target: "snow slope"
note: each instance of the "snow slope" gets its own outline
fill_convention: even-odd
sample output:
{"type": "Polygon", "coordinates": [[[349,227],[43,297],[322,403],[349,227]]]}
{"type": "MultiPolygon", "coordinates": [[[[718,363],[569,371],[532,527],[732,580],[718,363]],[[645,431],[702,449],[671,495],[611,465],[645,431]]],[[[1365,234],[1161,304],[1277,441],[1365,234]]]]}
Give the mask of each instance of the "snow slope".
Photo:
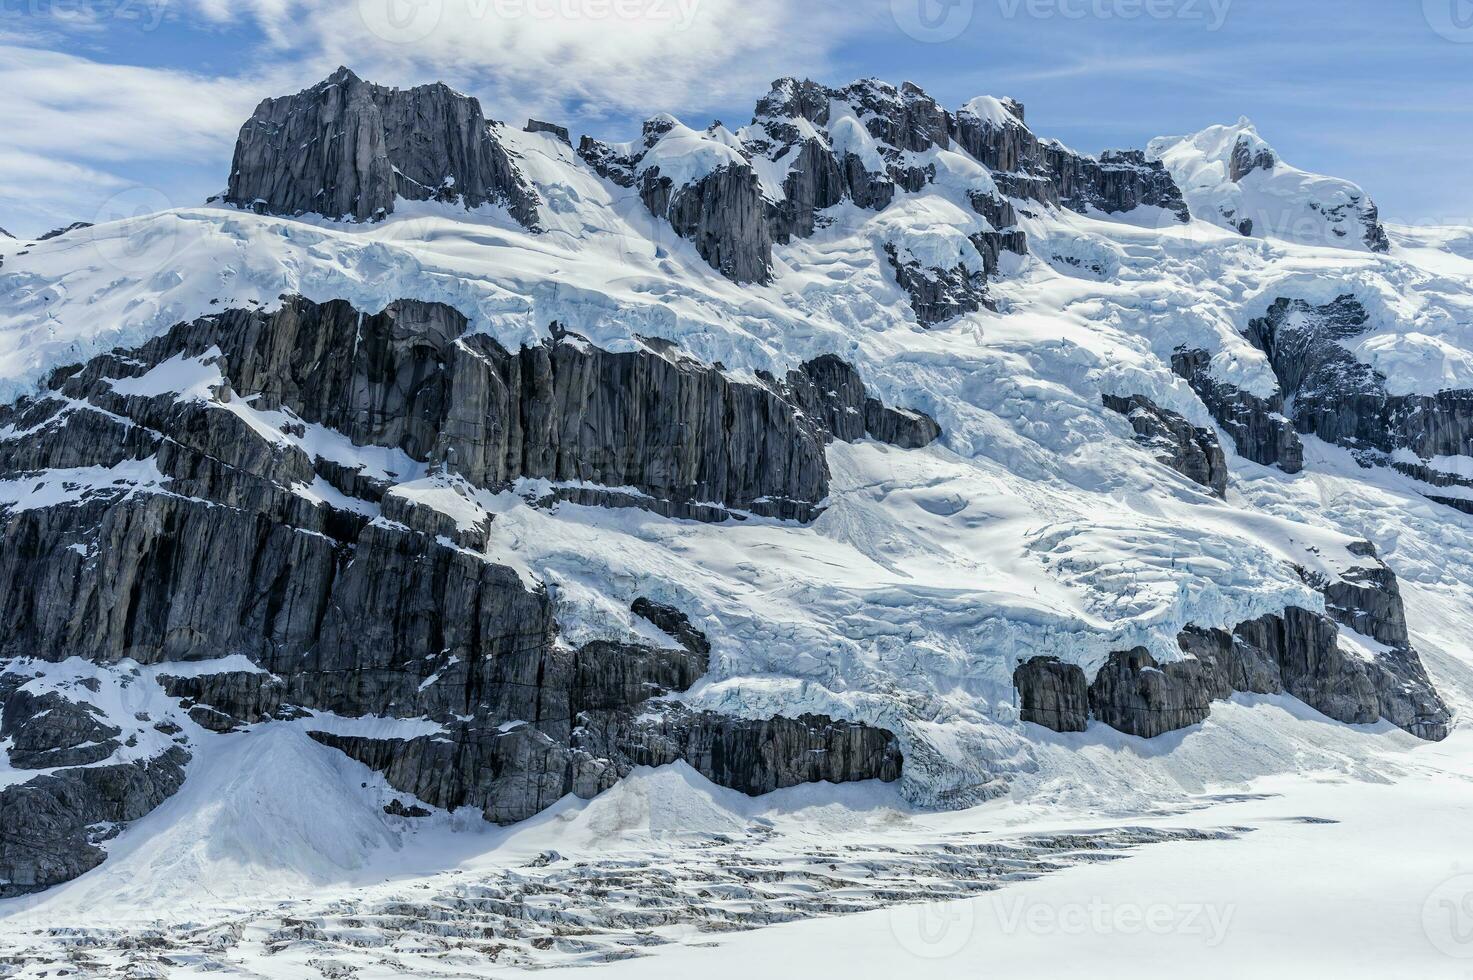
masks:
{"type": "MultiPolygon", "coordinates": [[[[714,641],[713,670],[686,700],[750,718],[815,711],[885,726],[899,735],[907,762],[900,787],[811,788],[755,804],[670,771],[648,774],[585,806],[570,803],[508,833],[439,813],[418,829],[381,811],[392,794],[374,775],[286,727],[221,737],[190,728],[195,758],[185,790],[118,838],[104,867],[16,912],[70,921],[105,901],[122,917],[150,917],[170,895],[189,908],[262,906],[280,896],[521,860],[541,849],[596,852],[632,835],[641,847],[672,833],[744,834],[768,820],[801,851],[805,819],[881,839],[925,806],[974,804],[1007,793],[1013,822],[1050,808],[1085,819],[1181,808],[1206,791],[1322,772],[1380,781],[1415,772],[1430,753],[1466,749],[1466,737],[1434,751],[1386,725],[1347,728],[1289,699],[1237,699],[1201,726],[1145,743],[1096,725],[1084,734],[1058,737],[1018,722],[1010,676],[1019,660],[1050,653],[1096,668],[1111,651],[1144,644],[1161,660],[1180,657],[1174,637],[1186,623],[1224,627],[1293,605],[1324,608],[1291,566],[1337,574],[1359,562],[1347,546],[1368,537],[1407,586],[1411,624],[1435,681],[1462,710],[1469,704],[1468,614],[1473,594],[1473,517],[1427,501],[1407,477],[1359,468],[1342,450],[1310,442],[1310,466],[1294,477],[1230,454],[1229,499],[1217,501],[1131,442],[1128,421],[1102,407],[1102,394],[1141,394],[1205,427],[1213,422],[1169,362],[1180,345],[1215,351],[1215,376],[1265,396],[1275,385],[1266,360],[1239,332],[1281,295],[1321,303],[1350,292],[1369,309],[1373,329],[1353,349],[1405,393],[1473,385],[1473,229],[1390,229],[1390,254],[1293,233],[1245,237],[1223,225],[1286,197],[1299,204],[1354,203],[1358,189],[1274,164],[1226,188],[1227,155],[1251,129],[1241,124],[1154,148],[1181,182],[1197,221],[1146,223],[1035,209],[1020,218],[1032,255],[1008,258],[990,293],[999,306],[921,330],[880,252],[886,242],[943,267],[983,221],[963,203],[986,170],[957,151],[934,154],[941,179],[875,214],[839,204],[814,236],[777,249],[773,283],[738,286],[724,279],[629,191],[597,177],[552,135],[501,132],[543,202],[544,234],[530,234],[494,207],[471,213],[407,201],[386,221],[371,226],[281,219],[206,205],[124,220],[33,245],[0,239],[0,400],[27,394],[50,369],[157,335],[176,322],[230,306],[275,307],[287,293],[377,310],[400,297],[446,302],[507,347],[542,341],[554,320],[603,348],[633,349],[636,336],[661,337],[738,378],[786,370],[817,354],[839,353],[887,403],[928,411],[945,432],[939,445],[908,453],[870,442],[829,448],[834,487],[828,510],[812,527],[764,520],[708,526],[632,510],[532,506],[535,485],[475,498],[493,514],[491,553],[553,589],[569,640],[628,635],[630,600],[641,595],[683,608],[714,641]]],[[[732,152],[723,140],[678,127],[645,163],[686,175],[708,172],[732,152]]],[[[337,446],[406,482],[400,493],[442,491],[410,462],[337,446]]],[[[74,475],[56,486],[0,485],[0,502],[45,502],[103,474],[74,475]]],[[[132,382],[186,392],[209,383],[208,365],[132,382]]],[[[864,128],[838,116],[828,129],[864,157],[864,128]]]]}

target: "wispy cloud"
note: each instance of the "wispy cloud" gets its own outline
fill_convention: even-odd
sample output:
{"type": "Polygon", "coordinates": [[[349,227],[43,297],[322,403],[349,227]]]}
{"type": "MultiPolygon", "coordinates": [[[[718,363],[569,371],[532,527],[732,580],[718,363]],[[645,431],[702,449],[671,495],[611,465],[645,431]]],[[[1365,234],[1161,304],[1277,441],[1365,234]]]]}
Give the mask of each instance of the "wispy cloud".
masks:
{"type": "MultiPolygon", "coordinates": [[[[867,25],[888,0],[813,0],[800,6],[787,0],[177,0],[169,9],[170,27],[241,39],[238,60],[250,70],[228,75],[118,64],[78,54],[77,33],[91,33],[88,18],[15,25],[0,40],[0,127],[11,150],[94,174],[100,191],[139,175],[127,165],[165,158],[170,165],[213,165],[223,186],[234,136],[260,98],[300,90],[344,63],[371,80],[404,86],[440,79],[481,98],[489,115],[512,120],[538,115],[579,124],[682,107],[694,113],[727,104],[750,104],[773,78],[798,70],[821,75],[834,48],[867,25]]],[[[0,215],[10,222],[74,220],[81,200],[75,188],[0,180],[0,215]]]]}

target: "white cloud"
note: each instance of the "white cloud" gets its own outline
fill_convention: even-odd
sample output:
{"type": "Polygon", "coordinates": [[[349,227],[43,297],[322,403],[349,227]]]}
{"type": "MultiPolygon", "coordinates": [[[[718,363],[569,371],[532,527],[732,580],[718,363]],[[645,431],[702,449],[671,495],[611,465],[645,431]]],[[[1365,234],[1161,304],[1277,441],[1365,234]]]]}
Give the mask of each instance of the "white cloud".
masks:
{"type": "Polygon", "coordinates": [[[828,68],[828,53],[883,9],[888,22],[888,2],[880,0],[666,0],[242,0],[193,0],[202,16],[218,23],[252,21],[281,55],[324,65],[347,64],[369,79],[399,84],[441,79],[483,97],[488,113],[507,118],[524,108],[544,112],[571,104],[583,116],[652,112],[676,107],[694,111],[736,100],[753,101],[776,76],[798,73],[821,74],[828,68]]]}
{"type": "Polygon", "coordinates": [[[137,159],[167,153],[174,159],[195,159],[218,151],[249,114],[260,95],[238,79],[210,78],[177,71],[102,63],[67,54],[21,46],[0,46],[0,90],[8,93],[0,102],[0,126],[10,147],[31,151],[73,154],[95,161],[137,159]]]}
{"type": "Polygon", "coordinates": [[[110,63],[56,50],[57,40],[0,34],[0,127],[12,161],[25,154],[26,168],[0,174],[0,219],[16,224],[75,221],[84,202],[104,200],[108,189],[141,181],[192,204],[195,198],[156,182],[149,174],[195,167],[189,191],[224,186],[235,135],[260,98],[297,92],[344,63],[369,80],[401,86],[441,80],[480,98],[488,115],[517,123],[530,114],[570,123],[672,110],[690,113],[698,125],[706,111],[718,105],[752,105],[774,77],[790,74],[825,75],[830,51],[883,10],[888,23],[887,0],[536,0],[176,0],[169,13],[174,24],[257,37],[242,43],[240,62],[253,67],[233,77],[110,63]],[[54,164],[51,181],[33,165],[38,159],[54,164]],[[77,188],[88,180],[96,186],[89,196],[77,188]]]}

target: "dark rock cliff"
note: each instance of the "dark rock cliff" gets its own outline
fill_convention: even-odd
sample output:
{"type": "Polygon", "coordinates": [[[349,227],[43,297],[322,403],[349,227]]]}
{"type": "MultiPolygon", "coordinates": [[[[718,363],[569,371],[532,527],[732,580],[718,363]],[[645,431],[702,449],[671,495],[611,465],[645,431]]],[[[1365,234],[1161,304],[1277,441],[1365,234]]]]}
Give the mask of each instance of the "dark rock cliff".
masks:
{"type": "MultiPolygon", "coordinates": [[[[552,596],[486,555],[494,517],[474,502],[477,490],[500,490],[523,478],[560,482],[574,499],[721,521],[738,512],[811,519],[827,494],[826,442],[870,437],[919,448],[940,434],[926,415],[884,407],[839,357],[818,358],[778,378],[742,385],[660,343],[616,355],[567,334],[511,353],[484,335],[466,335],[466,320],[448,307],[404,301],[372,316],[345,304],[291,299],[276,311],[234,310],[180,325],[150,343],[55,372],[42,394],[0,410],[0,477],[58,481],[55,497],[0,512],[0,659],[163,665],[243,654],[255,670],[160,672],[158,683],[200,727],[219,733],[314,713],[408,719],[439,726],[440,735],[366,739],[318,731],[315,737],[383,771],[393,786],[441,807],[475,806],[493,821],[523,820],[569,793],[588,796],[606,789],[634,767],[684,760],[719,783],[754,793],[814,780],[898,779],[901,761],[893,734],[825,717],[740,719],[689,709],[674,700],[708,671],[712,642],[678,609],[639,599],[632,611],[669,635],[669,646],[597,640],[573,649],[560,638],[552,596]],[[351,457],[373,446],[405,472],[373,471],[351,457]]],[[[179,744],[140,762],[118,763],[120,724],[81,701],[27,689],[25,675],[7,675],[0,725],[14,767],[56,770],[0,792],[0,825],[32,831],[0,842],[0,871],[20,892],[68,879],[103,859],[93,827],[135,820],[177,789],[187,755],[179,744]]]]}
{"type": "Polygon", "coordinates": [[[1161,408],[1144,396],[1136,395],[1125,398],[1106,394],[1103,399],[1106,407],[1127,417],[1136,433],[1138,442],[1155,452],[1158,460],[1197,483],[1207,488],[1217,497],[1224,498],[1229,475],[1225,455],[1215,433],[1208,429],[1193,426],[1184,417],[1161,408]]]}
{"type": "Polygon", "coordinates": [[[1301,300],[1278,299],[1264,317],[1252,320],[1245,336],[1267,355],[1286,400],[1292,403],[1292,418],[1299,431],[1351,449],[1389,455],[1399,449],[1408,449],[1420,457],[1473,455],[1473,390],[1446,390],[1432,394],[1393,395],[1388,392],[1385,376],[1361,362],[1341,342],[1369,331],[1369,317],[1363,305],[1350,294],[1316,307],[1301,300]]]}
{"type": "Polygon", "coordinates": [[[344,67],[322,82],[293,96],[264,100],[240,131],[225,200],[237,206],[287,216],[311,213],[331,218],[374,220],[393,212],[396,199],[458,201],[470,209],[488,203],[504,204],[515,219],[528,228],[537,227],[538,195],[498,141],[477,100],[457,93],[441,83],[402,90],[369,84],[344,67]]]}
{"type": "Polygon", "coordinates": [[[1208,351],[1179,349],[1172,358],[1174,372],[1187,381],[1219,424],[1233,438],[1238,455],[1264,465],[1276,465],[1288,473],[1299,473],[1303,468],[1303,445],[1291,420],[1284,416],[1284,398],[1279,392],[1270,398],[1263,398],[1212,377],[1210,367],[1211,358],[1208,351]]]}
{"type": "Polygon", "coordinates": [[[1328,615],[1295,607],[1238,625],[1233,632],[1189,626],[1177,639],[1186,659],[1160,665],[1144,648],[1112,654],[1091,683],[1080,668],[1041,656],[1018,666],[1013,681],[1019,693],[1022,720],[1062,732],[1084,731],[1090,716],[1124,733],[1150,738],[1197,724],[1209,717],[1211,702],[1226,699],[1236,692],[1292,695],[1334,720],[1350,724],[1370,724],[1383,719],[1420,738],[1437,742],[1448,736],[1451,713],[1434,688],[1409,640],[1397,579],[1365,542],[1355,548],[1367,563],[1330,582],[1305,577],[1326,595],[1328,615]],[[1343,645],[1337,623],[1390,648],[1368,659],[1343,645]]]}

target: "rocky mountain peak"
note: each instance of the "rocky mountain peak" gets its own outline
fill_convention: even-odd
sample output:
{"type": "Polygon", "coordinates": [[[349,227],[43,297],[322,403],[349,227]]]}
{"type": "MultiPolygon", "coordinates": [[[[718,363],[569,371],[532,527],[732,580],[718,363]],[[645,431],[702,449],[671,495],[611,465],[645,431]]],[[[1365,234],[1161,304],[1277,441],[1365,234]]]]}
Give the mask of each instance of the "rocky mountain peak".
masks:
{"type": "Polygon", "coordinates": [[[342,66],[327,79],[292,96],[264,100],[240,131],[225,201],[240,207],[286,216],[311,213],[357,221],[379,220],[394,211],[397,199],[454,201],[470,209],[493,203],[505,206],[514,218],[529,229],[537,227],[538,196],[530,183],[514,165],[476,99],[457,93],[442,83],[399,89],[369,83],[342,66]]]}
{"type": "Polygon", "coordinates": [[[1192,135],[1154,139],[1147,149],[1147,158],[1160,162],[1172,173],[1194,215],[1249,236],[1275,238],[1303,243],[1382,252],[1389,251],[1389,242],[1379,220],[1379,210],[1363,189],[1350,181],[1311,173],[1292,167],[1261,137],[1255,125],[1245,116],[1233,124],[1210,126],[1192,135]]]}

